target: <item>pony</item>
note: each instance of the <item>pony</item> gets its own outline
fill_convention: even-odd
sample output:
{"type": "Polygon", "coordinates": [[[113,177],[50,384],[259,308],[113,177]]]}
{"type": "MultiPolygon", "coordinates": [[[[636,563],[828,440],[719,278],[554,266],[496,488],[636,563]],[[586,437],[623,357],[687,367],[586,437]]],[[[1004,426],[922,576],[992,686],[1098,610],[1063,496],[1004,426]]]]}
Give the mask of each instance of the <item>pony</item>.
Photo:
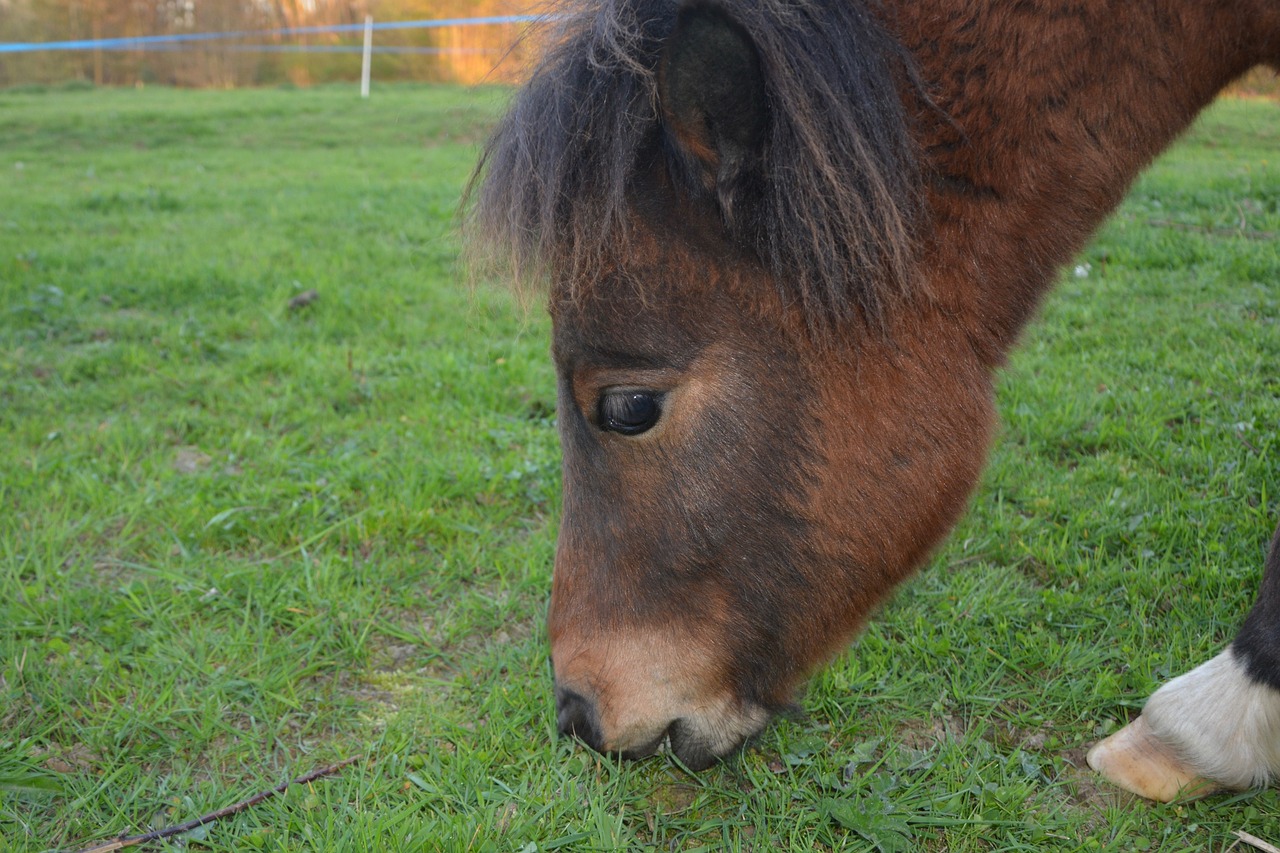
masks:
{"type": "MultiPolygon", "coordinates": [[[[884,598],[923,564],[964,511],[993,440],[993,378],[1056,276],[1124,195],[1135,176],[1229,83],[1257,64],[1280,65],[1280,5],[1271,0],[920,0],[590,0],[555,8],[544,56],[489,139],[468,191],[467,220],[483,251],[499,257],[526,286],[547,283],[563,462],[563,503],[548,617],[558,730],[604,752],[639,758],[663,746],[696,771],[731,753],[788,706],[807,677],[850,642],[884,598]]],[[[1157,801],[1214,789],[1267,784],[1280,770],[1280,530],[1266,560],[1260,594],[1232,643],[1215,658],[1157,690],[1135,721],[1090,750],[1089,763],[1115,784],[1157,801]]]]}

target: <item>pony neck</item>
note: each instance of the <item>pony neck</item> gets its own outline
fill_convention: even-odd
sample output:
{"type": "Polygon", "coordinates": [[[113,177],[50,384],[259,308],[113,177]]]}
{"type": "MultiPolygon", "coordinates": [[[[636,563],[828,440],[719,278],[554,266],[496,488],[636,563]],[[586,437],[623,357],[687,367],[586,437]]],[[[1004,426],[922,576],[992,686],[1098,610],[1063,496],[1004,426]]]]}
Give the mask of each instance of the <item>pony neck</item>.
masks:
{"type": "Polygon", "coordinates": [[[1259,63],[1280,64],[1280,5],[1270,0],[1171,0],[1159,3],[1118,3],[1107,0],[1047,0],[1043,2],[890,0],[889,25],[913,54],[932,105],[919,98],[914,110],[928,198],[934,220],[922,246],[922,260],[930,291],[946,314],[962,322],[980,357],[989,365],[1001,362],[1056,277],[1125,194],[1136,175],[1185,128],[1224,86],[1259,63]]]}

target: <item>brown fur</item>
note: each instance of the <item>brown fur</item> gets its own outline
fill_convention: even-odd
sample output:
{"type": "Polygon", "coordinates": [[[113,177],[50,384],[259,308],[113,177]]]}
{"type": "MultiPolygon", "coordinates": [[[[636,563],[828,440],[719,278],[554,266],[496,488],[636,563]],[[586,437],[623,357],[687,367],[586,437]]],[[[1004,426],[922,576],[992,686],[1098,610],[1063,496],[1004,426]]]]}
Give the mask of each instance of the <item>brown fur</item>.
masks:
{"type": "Polygon", "coordinates": [[[928,206],[933,218],[921,265],[931,272],[930,289],[958,319],[987,362],[1002,361],[1062,265],[1074,255],[1125,194],[1135,176],[1186,127],[1219,90],[1256,64],[1280,61],[1280,6],[1265,0],[1182,0],[1178,2],[1109,2],[1105,0],[1020,0],[1008,3],[952,0],[944,3],[894,3],[891,25],[914,55],[935,103],[916,105],[916,132],[931,174],[928,206]]]}
{"type": "Polygon", "coordinates": [[[601,0],[599,17],[584,11],[487,150],[478,218],[493,239],[511,239],[519,265],[544,264],[550,273],[566,492],[549,620],[563,728],[599,748],[643,754],[668,732],[674,752],[701,767],[762,725],[764,718],[788,703],[803,679],[847,642],[892,588],[916,570],[959,517],[984,464],[994,421],[991,379],[1060,267],[1120,200],[1135,175],[1193,119],[1215,92],[1256,63],[1280,60],[1280,9],[1272,0],[895,0],[872,9],[881,25],[868,25],[837,0],[740,0],[719,8],[698,0],[700,25],[739,14],[767,73],[756,105],[769,110],[759,148],[728,187],[719,163],[716,123],[697,103],[673,108],[655,101],[691,87],[667,87],[659,72],[676,5],[661,0],[601,0]],[[595,407],[610,389],[646,389],[662,400],[662,419],[635,437],[602,430],[595,407]],[[835,35],[807,33],[790,51],[813,51],[792,68],[778,33],[796,19],[834,21],[856,33],[856,48],[877,54],[856,74],[829,55],[835,35]],[[777,96],[838,90],[824,74],[847,76],[880,74],[879,83],[846,91],[850,105],[809,99],[799,109],[777,96]],[[781,123],[810,149],[789,151],[777,137],[781,123]],[[901,53],[881,42],[880,27],[900,40],[911,60],[897,65],[901,53]],[[915,144],[887,153],[908,128],[915,144]],[[887,81],[893,102],[867,93],[887,81]],[[820,148],[819,130],[845,127],[820,148]],[[764,217],[761,228],[740,228],[738,222],[764,217]],[[626,120],[602,113],[628,108],[626,120]]]}

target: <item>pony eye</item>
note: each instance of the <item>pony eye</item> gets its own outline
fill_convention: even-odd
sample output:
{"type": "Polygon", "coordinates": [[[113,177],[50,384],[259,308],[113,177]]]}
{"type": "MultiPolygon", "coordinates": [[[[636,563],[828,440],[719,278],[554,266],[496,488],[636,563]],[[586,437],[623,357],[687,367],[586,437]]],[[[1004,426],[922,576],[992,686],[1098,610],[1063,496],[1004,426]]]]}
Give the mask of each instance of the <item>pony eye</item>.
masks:
{"type": "Polygon", "coordinates": [[[637,435],[646,431],[654,425],[661,415],[660,396],[652,392],[644,391],[619,391],[606,393],[600,397],[598,405],[598,423],[601,429],[627,435],[637,435]]]}

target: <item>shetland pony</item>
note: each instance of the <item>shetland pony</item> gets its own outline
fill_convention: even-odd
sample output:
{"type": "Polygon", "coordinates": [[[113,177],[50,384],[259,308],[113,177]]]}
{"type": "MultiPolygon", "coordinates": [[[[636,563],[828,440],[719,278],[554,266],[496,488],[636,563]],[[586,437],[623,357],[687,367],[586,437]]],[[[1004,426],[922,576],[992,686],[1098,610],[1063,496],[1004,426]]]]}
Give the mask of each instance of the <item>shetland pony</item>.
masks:
{"type": "MultiPolygon", "coordinates": [[[[1060,269],[1122,198],[1132,180],[1224,86],[1258,63],[1280,63],[1280,5],[1271,0],[722,0],[596,0],[558,10],[545,56],[491,137],[470,191],[472,228],[525,281],[548,280],[564,465],[564,497],[549,616],[559,729],[600,750],[641,757],[665,742],[688,767],[704,768],[759,731],[813,670],[846,646],[878,604],[923,563],[960,516],[980,474],[993,433],[993,377],[1060,269]]],[[[1136,721],[1092,750],[1089,761],[1112,781],[1152,799],[1267,783],[1280,769],[1280,532],[1267,560],[1259,597],[1235,639],[1218,657],[1158,690],[1136,721]]]]}

